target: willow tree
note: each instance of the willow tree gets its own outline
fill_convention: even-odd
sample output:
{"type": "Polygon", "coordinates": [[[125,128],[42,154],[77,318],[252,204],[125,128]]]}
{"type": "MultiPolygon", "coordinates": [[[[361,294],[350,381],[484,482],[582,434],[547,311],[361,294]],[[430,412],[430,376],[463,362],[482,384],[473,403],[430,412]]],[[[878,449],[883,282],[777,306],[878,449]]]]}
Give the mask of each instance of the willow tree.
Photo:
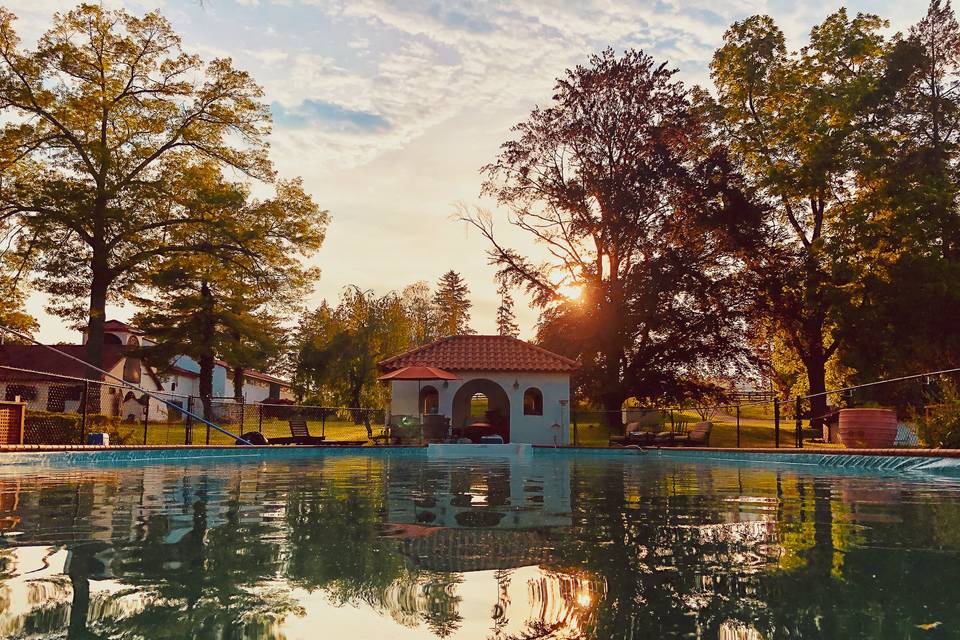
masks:
{"type": "Polygon", "coordinates": [[[726,265],[723,246],[710,234],[701,232],[694,221],[707,209],[731,204],[717,189],[728,180],[721,150],[706,150],[706,130],[690,106],[687,89],[673,78],[675,72],[640,51],[628,51],[620,57],[609,49],[558,79],[550,106],[535,109],[527,119],[514,127],[514,138],[503,144],[496,160],[485,168],[484,190],[509,211],[510,223],[542,245],[549,259],[538,262],[503,244],[495,235],[491,217],[465,213],[490,243],[490,259],[499,269],[499,277],[514,286],[523,287],[542,310],[539,334],[542,343],[582,362],[578,380],[581,391],[617,417],[624,399],[633,396],[651,401],[688,395],[696,390],[693,380],[708,369],[725,366],[739,351],[740,343],[733,331],[742,298],[731,289],[737,281],[736,264],[726,265]],[[583,293],[576,301],[561,295],[566,287],[578,287],[583,293]]]}
{"type": "MultiPolygon", "coordinates": [[[[291,358],[295,367],[295,389],[313,403],[344,406],[353,408],[377,406],[385,399],[385,388],[377,382],[377,362],[408,349],[411,332],[403,302],[394,292],[380,297],[354,286],[347,286],[335,307],[325,301],[315,310],[305,315],[297,332],[297,343],[291,358]]],[[[356,413],[355,421],[361,417],[356,413]]]]}
{"type": "MultiPolygon", "coordinates": [[[[874,143],[877,92],[886,80],[888,44],[881,32],[887,24],[875,15],[859,14],[852,19],[842,9],[811,30],[809,44],[796,53],[788,53],[784,35],[769,16],[754,16],[730,26],[711,63],[711,75],[717,92],[711,107],[719,137],[727,143],[765,205],[767,214],[755,226],[763,251],[750,244],[742,254],[761,284],[754,312],[761,323],[771,323],[783,336],[803,364],[810,394],[825,392],[827,364],[842,345],[839,313],[849,296],[849,262],[860,250],[844,219],[850,215],[865,178],[859,167],[863,149],[874,143]]],[[[826,413],[826,396],[817,394],[812,401],[813,415],[818,418],[826,413]]]]}
{"type": "Polygon", "coordinates": [[[178,199],[167,203],[171,214],[202,220],[217,220],[217,225],[202,225],[199,232],[184,227],[179,231],[192,233],[190,239],[176,236],[170,240],[195,244],[201,250],[166,255],[156,261],[148,276],[149,294],[136,299],[143,310],[133,320],[155,343],[142,351],[159,365],[173,362],[182,354],[199,362],[199,391],[206,418],[210,420],[213,371],[216,359],[221,357],[234,368],[235,383],[242,387],[242,369],[266,366],[282,352],[282,317],[297,311],[317,274],[315,269],[305,267],[302,260],[318,249],[323,241],[328,217],[303,190],[299,181],[280,181],[271,199],[253,199],[245,186],[224,180],[216,168],[207,164],[184,168],[185,190],[178,199]]]}
{"type": "Polygon", "coordinates": [[[235,69],[228,58],[204,63],[198,56],[186,53],[168,21],[155,11],[139,17],[122,10],[108,10],[98,5],[84,4],[69,12],[56,15],[34,50],[22,48],[14,28],[15,14],[0,8],[0,106],[6,123],[0,134],[0,217],[24,230],[22,250],[36,252],[40,286],[51,294],[53,312],[88,326],[87,359],[92,365],[101,365],[106,303],[135,289],[151,260],[195,248],[193,229],[222,224],[222,220],[195,218],[185,211],[156,206],[185,189],[183,167],[203,159],[257,179],[273,179],[265,141],[269,128],[269,110],[260,100],[263,92],[246,73],[235,69]]]}

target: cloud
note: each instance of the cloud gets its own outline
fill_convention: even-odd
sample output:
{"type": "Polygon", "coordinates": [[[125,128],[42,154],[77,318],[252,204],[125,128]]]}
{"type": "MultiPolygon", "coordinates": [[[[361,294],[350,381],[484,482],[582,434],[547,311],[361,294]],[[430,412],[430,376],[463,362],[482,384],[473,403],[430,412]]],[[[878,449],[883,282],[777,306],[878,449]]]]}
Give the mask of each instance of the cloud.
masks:
{"type": "Polygon", "coordinates": [[[390,124],[387,120],[378,114],[362,111],[352,110],[333,103],[307,99],[296,106],[289,108],[278,102],[272,103],[271,108],[275,125],[279,127],[298,128],[308,126],[313,126],[343,132],[376,132],[389,130],[390,124]]]}
{"type": "Polygon", "coordinates": [[[246,50],[245,53],[259,62],[263,65],[269,67],[273,67],[289,58],[288,52],[279,48],[266,48],[268,49],[246,50]]]}
{"type": "MultiPolygon", "coordinates": [[[[262,85],[276,121],[271,141],[272,155],[282,176],[301,175],[321,206],[331,209],[334,221],[316,263],[325,269],[316,296],[335,297],[348,282],[383,292],[422,278],[432,281],[449,267],[461,270],[469,282],[477,311],[474,324],[481,331],[492,331],[495,290],[482,241],[448,219],[455,202],[478,203],[479,167],[493,159],[513,124],[525,118],[533,107],[550,101],[555,78],[609,45],[618,50],[637,47],[680,70],[679,77],[689,84],[709,82],[707,65],[728,24],[755,13],[770,13],[785,32],[792,49],[802,46],[812,26],[838,7],[836,0],[629,0],[486,0],[264,0],[240,11],[236,4],[187,0],[104,0],[109,7],[122,4],[138,14],[159,4],[184,38],[185,49],[208,57],[230,55],[262,85]]],[[[54,11],[71,9],[78,0],[6,0],[5,4],[23,18],[17,28],[29,39],[45,30],[54,11]]],[[[920,17],[927,3],[897,0],[849,0],[849,11],[867,10],[891,19],[893,30],[903,30],[920,17]]],[[[508,244],[535,255],[538,249],[498,218],[498,232],[508,244]]],[[[520,303],[517,308],[528,334],[537,312],[520,303]]]]}

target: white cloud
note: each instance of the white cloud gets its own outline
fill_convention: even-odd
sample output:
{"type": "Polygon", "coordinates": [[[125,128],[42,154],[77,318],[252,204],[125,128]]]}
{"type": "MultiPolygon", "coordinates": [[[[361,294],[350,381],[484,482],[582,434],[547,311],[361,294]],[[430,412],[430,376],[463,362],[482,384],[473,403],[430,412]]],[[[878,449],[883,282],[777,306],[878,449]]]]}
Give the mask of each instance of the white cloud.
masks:
{"type": "Polygon", "coordinates": [[[267,67],[273,67],[289,58],[288,52],[278,48],[266,48],[268,49],[246,50],[245,53],[267,67]]]}
{"type": "MultiPolygon", "coordinates": [[[[493,309],[495,290],[480,239],[447,219],[456,201],[479,202],[479,167],[492,159],[514,125],[536,104],[548,102],[555,77],[605,47],[639,47],[679,68],[685,82],[705,82],[708,60],[731,22],[757,12],[771,13],[797,48],[813,24],[840,6],[835,0],[795,3],[788,0],[579,0],[491,0],[482,3],[463,0],[272,0],[236,0],[248,9],[227,3],[169,0],[163,10],[183,35],[185,47],[206,57],[232,55],[265,87],[266,100],[303,119],[276,126],[272,140],[273,156],[282,175],[301,175],[320,204],[331,209],[334,219],[317,263],[325,271],[317,295],[334,296],[348,282],[383,291],[420,279],[433,281],[449,267],[461,269],[471,284],[477,309],[493,309]],[[356,115],[385,125],[372,127],[328,126],[309,117],[312,104],[314,117],[356,115]]],[[[48,25],[51,12],[75,7],[75,0],[6,0],[20,17],[23,35],[35,38],[48,25]]],[[[904,29],[923,12],[926,2],[852,0],[851,12],[866,9],[891,18],[894,29],[904,29]]],[[[475,328],[491,332],[494,319],[476,312],[475,328]]],[[[519,303],[518,312],[529,329],[536,314],[519,303]]],[[[122,4],[142,13],[147,0],[128,0],[122,4]]],[[[525,240],[501,225],[511,243],[523,246],[525,240]]],[[[110,7],[122,0],[105,0],[110,7]]]]}

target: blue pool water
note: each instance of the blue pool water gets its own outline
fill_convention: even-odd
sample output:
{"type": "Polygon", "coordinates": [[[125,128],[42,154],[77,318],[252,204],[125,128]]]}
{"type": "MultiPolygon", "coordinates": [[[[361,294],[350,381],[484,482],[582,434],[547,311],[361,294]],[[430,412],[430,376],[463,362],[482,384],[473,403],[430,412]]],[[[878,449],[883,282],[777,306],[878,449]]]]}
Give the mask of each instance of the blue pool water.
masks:
{"type": "Polygon", "coordinates": [[[16,455],[0,459],[0,637],[139,638],[466,638],[490,639],[701,638],[740,640],[778,638],[960,638],[960,476],[939,460],[904,462],[803,458],[722,459],[721,455],[539,451],[519,455],[464,458],[433,456],[424,450],[330,450],[242,451],[243,455],[191,451],[16,455]]]}

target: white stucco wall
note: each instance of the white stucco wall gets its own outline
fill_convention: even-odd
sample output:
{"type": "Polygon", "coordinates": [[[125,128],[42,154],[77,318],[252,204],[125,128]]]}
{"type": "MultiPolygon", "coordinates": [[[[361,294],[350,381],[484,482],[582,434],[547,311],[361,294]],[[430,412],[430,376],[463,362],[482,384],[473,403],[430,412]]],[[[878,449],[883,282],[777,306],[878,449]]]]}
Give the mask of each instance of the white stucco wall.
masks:
{"type": "MultiPolygon", "coordinates": [[[[419,387],[434,386],[439,392],[439,413],[449,417],[453,417],[453,399],[458,389],[472,379],[487,379],[501,386],[508,396],[510,404],[510,442],[550,445],[555,444],[554,437],[558,438],[556,444],[563,446],[569,444],[569,378],[568,374],[542,373],[504,373],[457,371],[460,380],[449,381],[445,387],[443,381],[422,381],[419,387]],[[543,415],[523,415],[523,395],[529,387],[537,387],[543,393],[543,415]],[[561,425],[558,434],[552,427],[553,423],[561,425]],[[519,382],[519,388],[514,388],[514,382],[519,382]],[[567,402],[561,407],[560,400],[567,402]]],[[[391,398],[390,413],[396,415],[418,415],[418,383],[414,381],[393,381],[391,385],[391,398]]],[[[465,425],[453,424],[454,428],[465,425]]]]}

